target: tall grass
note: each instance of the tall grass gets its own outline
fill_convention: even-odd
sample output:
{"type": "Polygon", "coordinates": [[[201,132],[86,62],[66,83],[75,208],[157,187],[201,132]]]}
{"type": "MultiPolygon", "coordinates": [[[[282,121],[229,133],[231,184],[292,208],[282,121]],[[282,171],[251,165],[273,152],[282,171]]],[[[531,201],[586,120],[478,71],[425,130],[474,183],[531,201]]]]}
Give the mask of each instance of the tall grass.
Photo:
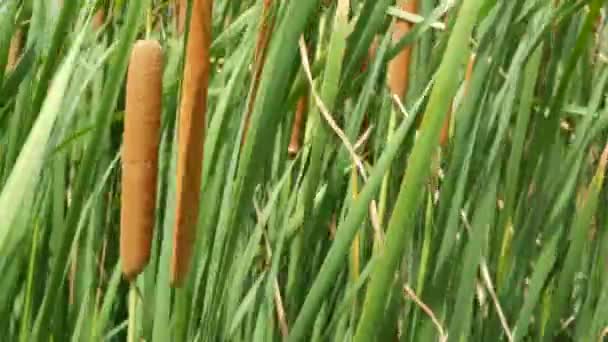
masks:
{"type": "MultiPolygon", "coordinates": [[[[606,1],[482,0],[401,2],[390,0],[285,1],[247,0],[185,1],[152,0],[71,2],[0,0],[0,318],[0,336],[6,341],[269,341],[386,341],[602,341],[608,334],[608,216],[603,206],[608,197],[604,180],[608,158],[608,30],[606,1]],[[155,184],[140,180],[142,195],[155,194],[152,213],[145,221],[154,224],[147,268],[130,282],[123,275],[121,255],[130,249],[120,238],[123,203],[123,133],[126,111],[134,111],[127,98],[127,65],[137,39],[156,40],[162,47],[162,95],[153,102],[161,114],[157,148],[158,165],[155,184]]],[[[134,120],[128,128],[152,134],[134,120]]],[[[131,138],[124,147],[146,148],[131,138]]]]}

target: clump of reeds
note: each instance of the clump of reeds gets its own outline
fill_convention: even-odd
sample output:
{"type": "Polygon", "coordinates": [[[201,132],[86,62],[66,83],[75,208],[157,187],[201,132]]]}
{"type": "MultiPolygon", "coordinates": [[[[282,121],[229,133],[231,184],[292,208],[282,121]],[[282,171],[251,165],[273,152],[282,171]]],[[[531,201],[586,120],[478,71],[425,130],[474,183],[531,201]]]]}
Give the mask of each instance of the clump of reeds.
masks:
{"type": "Polygon", "coordinates": [[[155,217],[158,151],[162,102],[162,80],[163,58],[161,45],[156,40],[140,40],[134,45],[128,70],[126,94],[126,112],[124,122],[124,144],[122,152],[122,193],[120,249],[123,273],[127,279],[132,280],[143,270],[149,260],[155,217]]]}

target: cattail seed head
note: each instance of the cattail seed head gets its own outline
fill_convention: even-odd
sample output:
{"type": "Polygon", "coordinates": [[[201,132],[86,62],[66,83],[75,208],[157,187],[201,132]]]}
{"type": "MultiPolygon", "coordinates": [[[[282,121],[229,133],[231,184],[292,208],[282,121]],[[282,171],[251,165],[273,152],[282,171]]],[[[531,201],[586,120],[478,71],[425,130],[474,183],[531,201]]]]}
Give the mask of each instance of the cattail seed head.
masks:
{"type": "MultiPolygon", "coordinates": [[[[409,82],[410,64],[412,49],[411,47],[406,47],[389,63],[387,76],[389,88],[392,94],[398,96],[402,99],[406,96],[409,82]]],[[[412,24],[404,21],[398,21],[394,23],[392,42],[397,42],[407,34],[412,28],[412,24]]],[[[401,0],[401,8],[406,11],[413,13],[416,13],[418,8],[418,0],[401,0]]]]}
{"type": "Polygon", "coordinates": [[[305,125],[305,117],[307,113],[308,109],[308,96],[304,95],[298,101],[295,114],[290,141],[288,148],[288,153],[291,158],[295,157],[300,150],[301,146],[301,137],[303,128],[305,125]]]}
{"type": "Polygon", "coordinates": [[[203,154],[208,85],[211,68],[210,57],[212,0],[193,0],[192,7],[185,61],[179,117],[179,144],[177,168],[177,200],[176,219],[174,228],[173,251],[171,266],[171,284],[176,287],[182,285],[187,275],[190,265],[195,237],[195,227],[197,222],[200,199],[201,178],[203,154]]]}
{"type": "Polygon", "coordinates": [[[127,78],[126,101],[126,111],[124,123],[124,144],[122,152],[122,193],[120,251],[123,273],[127,279],[132,280],[141,272],[149,260],[155,217],[156,191],[160,121],[162,106],[162,77],[163,63],[162,48],[156,40],[140,40],[135,43],[131,56],[127,78]]]}
{"type": "Polygon", "coordinates": [[[187,7],[188,3],[187,0],[175,0],[175,11],[177,18],[177,31],[178,35],[182,35],[184,32],[185,27],[186,23],[187,11],[187,7]]]}
{"type": "Polygon", "coordinates": [[[92,26],[94,30],[99,30],[102,26],[104,24],[105,18],[105,11],[104,9],[100,9],[98,10],[97,10],[92,19],[92,26]]]}

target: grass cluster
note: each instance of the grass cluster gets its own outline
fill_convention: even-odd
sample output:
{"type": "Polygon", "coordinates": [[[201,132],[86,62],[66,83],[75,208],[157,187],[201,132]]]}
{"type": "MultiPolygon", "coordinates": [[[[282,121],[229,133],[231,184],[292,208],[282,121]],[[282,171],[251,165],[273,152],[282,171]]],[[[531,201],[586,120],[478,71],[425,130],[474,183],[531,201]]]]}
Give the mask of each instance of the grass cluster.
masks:
{"type": "Polygon", "coordinates": [[[7,341],[410,341],[600,341],[608,337],[608,188],[604,183],[608,157],[608,8],[603,0],[183,0],[51,0],[0,0],[0,337],[7,341]],[[132,52],[137,40],[144,40],[153,56],[132,52]]]}

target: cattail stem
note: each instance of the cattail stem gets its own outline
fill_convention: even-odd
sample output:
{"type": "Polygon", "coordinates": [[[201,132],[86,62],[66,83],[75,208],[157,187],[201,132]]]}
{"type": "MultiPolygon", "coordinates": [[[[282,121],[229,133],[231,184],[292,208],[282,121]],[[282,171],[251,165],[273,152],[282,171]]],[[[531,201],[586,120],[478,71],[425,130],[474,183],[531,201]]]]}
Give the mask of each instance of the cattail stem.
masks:
{"type": "Polygon", "coordinates": [[[127,78],[126,101],[126,111],[124,123],[124,144],[122,154],[122,196],[120,250],[123,273],[127,279],[132,280],[141,272],[149,260],[155,217],[158,152],[162,103],[162,76],[163,62],[162,49],[159,43],[153,40],[141,40],[136,42],[133,48],[127,78]]]}
{"type": "Polygon", "coordinates": [[[174,230],[174,242],[171,269],[171,282],[173,286],[181,286],[188,272],[195,238],[195,227],[198,217],[200,198],[201,176],[202,168],[208,85],[211,66],[210,61],[211,28],[212,12],[212,0],[194,0],[189,29],[183,80],[179,118],[179,145],[177,171],[177,203],[176,220],[174,230]]]}

